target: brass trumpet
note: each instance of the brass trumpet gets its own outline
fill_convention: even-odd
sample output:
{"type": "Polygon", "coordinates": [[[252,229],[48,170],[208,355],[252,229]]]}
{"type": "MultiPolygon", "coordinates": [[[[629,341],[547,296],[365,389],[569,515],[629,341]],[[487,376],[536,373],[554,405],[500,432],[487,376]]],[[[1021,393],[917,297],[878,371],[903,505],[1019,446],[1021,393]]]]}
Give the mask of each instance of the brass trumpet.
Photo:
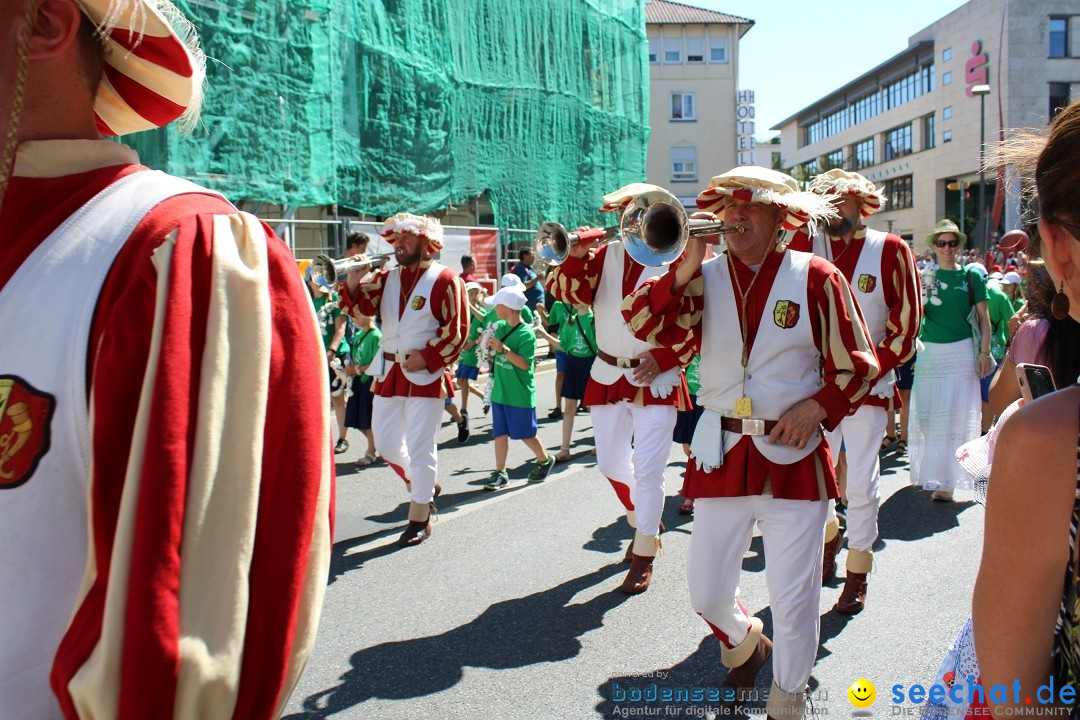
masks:
{"type": "Polygon", "coordinates": [[[311,280],[324,287],[331,288],[344,279],[345,275],[354,270],[366,267],[378,267],[387,262],[394,257],[393,253],[371,255],[361,260],[350,258],[335,260],[326,255],[318,255],[311,265],[311,280]]]}
{"type": "Polygon", "coordinates": [[[741,234],[746,230],[742,225],[728,226],[721,222],[701,219],[690,219],[678,199],[670,193],[661,189],[647,192],[636,196],[623,212],[618,226],[604,229],[592,229],[569,233],[560,223],[548,222],[541,225],[536,238],[536,253],[552,264],[557,266],[567,259],[571,245],[585,242],[610,240],[620,233],[627,253],[639,264],[650,267],[657,267],[669,264],[681,255],[690,237],[709,237],[718,236],[723,240],[727,234],[741,234]]]}
{"type": "Polygon", "coordinates": [[[714,220],[690,219],[682,205],[675,196],[665,190],[660,189],[637,195],[623,213],[620,220],[620,231],[628,254],[639,264],[649,267],[667,266],[681,255],[690,237],[719,237],[723,241],[728,234],[741,234],[746,230],[742,225],[729,226],[714,220]]]}

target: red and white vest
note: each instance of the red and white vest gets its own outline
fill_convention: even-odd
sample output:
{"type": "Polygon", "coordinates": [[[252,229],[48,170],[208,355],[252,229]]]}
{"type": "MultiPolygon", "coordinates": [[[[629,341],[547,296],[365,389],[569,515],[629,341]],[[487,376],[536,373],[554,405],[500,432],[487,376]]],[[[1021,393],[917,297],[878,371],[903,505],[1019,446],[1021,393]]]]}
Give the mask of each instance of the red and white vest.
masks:
{"type": "MultiPolygon", "coordinates": [[[[776,275],[748,359],[746,370],[745,395],[751,399],[753,419],[777,420],[795,404],[816,394],[821,387],[821,355],[815,343],[810,317],[808,282],[811,254],[786,250],[776,275]]],[[[727,257],[722,255],[702,265],[704,284],[704,311],[702,315],[699,403],[714,414],[707,421],[704,415],[700,422],[719,421],[717,415],[735,418],[735,401],[743,396],[742,339],[740,319],[727,257]]],[[[769,461],[780,464],[793,464],[813,452],[821,441],[821,435],[815,435],[802,450],[786,445],[769,443],[767,436],[753,436],[752,441],[769,461]]],[[[741,435],[724,432],[724,455],[741,439],[741,435]]]]}
{"type": "Polygon", "coordinates": [[[0,714],[6,720],[45,720],[62,716],[48,684],[55,652],[78,603],[88,556],[88,489],[91,461],[91,441],[86,379],[87,348],[98,297],[117,254],[136,227],[155,206],[178,194],[210,192],[189,182],[151,170],[129,174],[101,192],[69,218],[36,248],[0,293],[0,453],[1,458],[24,434],[31,439],[0,465],[0,714]],[[5,484],[3,476],[15,465],[22,465],[17,484],[5,484]],[[19,453],[37,454],[29,473],[19,453]]]}
{"type": "MultiPolygon", "coordinates": [[[[625,247],[620,241],[606,245],[604,265],[594,300],[596,338],[598,348],[612,356],[623,358],[633,358],[656,347],[633,336],[622,317],[623,286],[625,247]]],[[[592,365],[591,378],[604,385],[612,385],[624,376],[631,384],[639,387],[665,385],[674,386],[680,384],[679,368],[672,368],[658,375],[651,384],[636,382],[633,377],[633,370],[616,367],[598,358],[592,365]]],[[[667,272],[667,267],[651,267],[645,266],[634,288],[639,287],[647,280],[667,272]]],[[[627,262],[634,262],[626,257],[627,262]]]]}
{"type": "MultiPolygon", "coordinates": [[[[886,237],[886,233],[868,228],[852,277],[848,279],[853,294],[860,308],[870,337],[875,347],[879,346],[886,338],[889,309],[885,302],[883,269],[882,262],[886,237]]],[[[871,393],[883,397],[892,397],[895,373],[889,372],[877,381],[871,393]]],[[[818,255],[832,261],[829,242],[825,237],[819,235],[814,238],[813,244],[814,254],[818,255]]]]}
{"type": "MultiPolygon", "coordinates": [[[[439,331],[440,325],[431,308],[431,296],[435,282],[446,266],[433,261],[417,282],[403,312],[399,314],[402,285],[400,267],[388,272],[380,305],[380,313],[382,317],[382,350],[388,353],[406,355],[410,352],[425,348],[430,340],[434,339],[439,331]]],[[[442,371],[406,371],[403,366],[402,371],[408,380],[417,385],[427,385],[442,378],[442,371]]],[[[384,380],[393,362],[387,359],[384,363],[373,363],[369,373],[379,380],[384,380]]]]}

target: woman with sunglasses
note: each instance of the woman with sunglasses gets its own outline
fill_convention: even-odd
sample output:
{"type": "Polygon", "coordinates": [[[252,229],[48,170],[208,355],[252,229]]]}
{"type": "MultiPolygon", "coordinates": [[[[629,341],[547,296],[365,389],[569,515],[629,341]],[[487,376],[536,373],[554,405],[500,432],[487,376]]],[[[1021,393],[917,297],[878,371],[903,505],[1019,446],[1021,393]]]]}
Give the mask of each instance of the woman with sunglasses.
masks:
{"type": "MultiPolygon", "coordinates": [[[[1017,715],[1040,686],[1053,682],[1052,700],[1068,706],[1068,718],[1080,717],[1075,688],[1080,678],[1080,618],[1077,528],[1080,521],[1080,478],[1078,474],[1078,416],[1080,393],[1072,376],[1057,378],[1064,389],[1026,404],[1005,423],[998,440],[988,486],[983,553],[973,597],[974,633],[983,687],[1009,683],[1008,697],[987,695],[991,716],[1017,715]]],[[[1015,134],[1002,150],[1002,162],[1019,169],[1022,177],[1034,170],[1033,184],[1041,217],[1038,222],[1039,251],[1056,290],[1050,309],[1055,318],[1080,320],[1080,204],[1076,192],[1080,178],[1080,103],[1074,102],[1057,115],[1046,138],[1028,132],[1015,134]]],[[[1044,690],[1039,702],[1048,700],[1044,690]]]]}
{"type": "Polygon", "coordinates": [[[927,237],[927,242],[936,256],[937,268],[923,277],[925,303],[920,340],[923,346],[917,354],[909,415],[910,463],[911,483],[933,491],[934,500],[951,501],[955,487],[971,487],[971,479],[954,460],[956,448],[981,434],[981,409],[980,378],[990,374],[993,368],[990,352],[991,328],[988,314],[986,285],[981,275],[957,264],[967,238],[952,221],[947,219],[939,222],[927,237]],[[973,327],[969,319],[973,307],[981,333],[977,347],[973,327]]]}

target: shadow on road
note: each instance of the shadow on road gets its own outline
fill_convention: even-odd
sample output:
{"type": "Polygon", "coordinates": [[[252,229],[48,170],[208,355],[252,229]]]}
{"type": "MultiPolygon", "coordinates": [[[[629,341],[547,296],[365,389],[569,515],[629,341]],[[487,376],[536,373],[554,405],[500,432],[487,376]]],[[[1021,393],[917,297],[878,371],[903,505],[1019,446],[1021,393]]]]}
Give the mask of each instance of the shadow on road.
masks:
{"type": "Polygon", "coordinates": [[[931,494],[916,486],[908,486],[894,493],[879,508],[879,537],[883,540],[916,541],[959,527],[959,515],[976,504],[972,501],[944,503],[931,500],[931,494]]]}
{"type": "Polygon", "coordinates": [[[500,669],[517,668],[539,663],[563,661],[577,656],[581,649],[581,636],[602,626],[604,615],[630,597],[619,592],[604,592],[585,603],[569,604],[577,594],[622,573],[624,566],[615,563],[538,593],[493,604],[472,622],[439,635],[382,644],[356,652],[349,658],[352,668],[343,675],[338,686],[311,695],[303,701],[304,712],[288,716],[287,720],[304,720],[328,717],[374,698],[401,699],[422,697],[451,688],[460,681],[465,667],[500,669]]]}
{"type": "MultiPolygon", "coordinates": [[[[707,717],[708,712],[717,713],[721,704],[719,699],[709,701],[710,695],[717,699],[727,671],[720,663],[720,643],[711,632],[701,640],[696,651],[672,667],[647,670],[635,675],[613,676],[596,689],[602,699],[594,708],[604,718],[624,718],[631,708],[651,707],[653,715],[679,717],[707,717]],[[682,688],[690,698],[695,690],[699,700],[660,701],[660,690],[670,690],[674,698],[682,688]],[[667,712],[666,708],[678,708],[667,712]]],[[[749,701],[741,714],[730,717],[747,717],[751,714],[763,714],[768,693],[773,681],[772,662],[770,658],[761,669],[756,680],[755,689],[758,699],[749,701]]],[[[821,630],[818,659],[831,654],[823,647],[827,641],[839,635],[851,618],[830,611],[821,616],[821,630]]],[[[771,609],[767,607],[755,614],[763,623],[765,636],[773,637],[771,609]]],[[[808,683],[812,699],[818,690],[819,682],[811,674],[808,683]]]]}

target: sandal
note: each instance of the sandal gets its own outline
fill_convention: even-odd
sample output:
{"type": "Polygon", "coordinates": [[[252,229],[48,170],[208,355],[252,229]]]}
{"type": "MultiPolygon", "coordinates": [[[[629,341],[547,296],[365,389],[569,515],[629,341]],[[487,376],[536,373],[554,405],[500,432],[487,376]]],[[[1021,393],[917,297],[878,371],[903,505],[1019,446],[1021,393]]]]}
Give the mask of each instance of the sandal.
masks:
{"type": "Polygon", "coordinates": [[[349,444],[347,440],[343,438],[340,438],[334,447],[335,454],[341,454],[346,452],[349,448],[349,444]]]}
{"type": "Polygon", "coordinates": [[[678,508],[678,513],[681,515],[689,515],[693,514],[694,508],[694,499],[684,498],[678,508]]]}
{"type": "Polygon", "coordinates": [[[377,458],[375,452],[367,452],[363,457],[356,461],[356,465],[362,467],[366,467],[372,465],[376,462],[377,458]]]}
{"type": "Polygon", "coordinates": [[[907,440],[899,440],[897,444],[896,450],[897,454],[906,454],[908,446],[907,440]]]}
{"type": "Polygon", "coordinates": [[[893,445],[897,443],[897,437],[889,435],[885,435],[882,441],[880,446],[879,451],[883,453],[888,451],[893,445]]]}
{"type": "Polygon", "coordinates": [[[953,493],[950,491],[934,491],[931,498],[935,501],[944,502],[954,502],[953,493]]]}

